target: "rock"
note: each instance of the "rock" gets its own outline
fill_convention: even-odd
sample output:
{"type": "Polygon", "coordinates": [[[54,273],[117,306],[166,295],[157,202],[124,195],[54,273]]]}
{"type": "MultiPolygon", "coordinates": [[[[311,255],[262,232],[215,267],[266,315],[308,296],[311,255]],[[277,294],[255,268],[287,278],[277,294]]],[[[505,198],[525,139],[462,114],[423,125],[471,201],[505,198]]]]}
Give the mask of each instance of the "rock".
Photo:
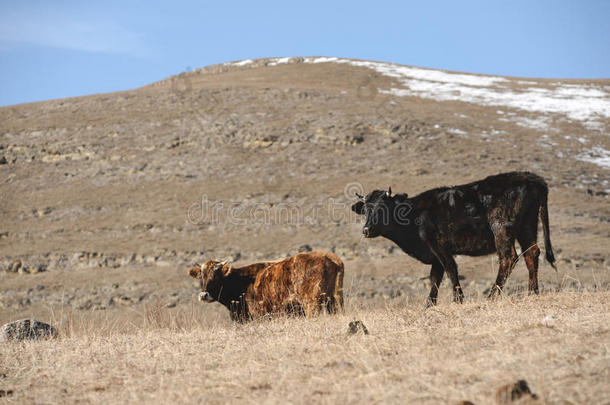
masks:
{"type": "Polygon", "coordinates": [[[508,384],[499,388],[496,393],[496,404],[508,404],[512,402],[521,400],[523,398],[530,398],[534,400],[538,398],[536,394],[532,393],[529,387],[527,382],[524,380],[519,380],[513,384],[508,384]]]}
{"type": "Polygon", "coordinates": [[[39,273],[44,272],[47,270],[47,266],[45,264],[42,264],[38,265],[29,269],[28,270],[29,273],[39,273]]]}
{"type": "Polygon", "coordinates": [[[311,246],[307,244],[306,244],[299,246],[298,251],[299,253],[310,252],[313,250],[311,246]]]}
{"type": "Polygon", "coordinates": [[[19,271],[19,270],[23,265],[22,261],[20,260],[16,260],[9,266],[8,271],[11,272],[15,273],[19,271]]]}
{"type": "Polygon", "coordinates": [[[5,156],[1,156],[0,159],[0,165],[4,165],[8,163],[8,162],[5,156]]]}
{"type": "Polygon", "coordinates": [[[48,324],[31,319],[22,319],[3,325],[0,331],[0,341],[18,340],[19,341],[40,339],[57,338],[57,332],[55,328],[48,324]]]}
{"type": "Polygon", "coordinates": [[[13,390],[11,389],[7,389],[9,390],[0,390],[0,398],[5,397],[9,397],[13,395],[13,390]]]}
{"type": "Polygon", "coordinates": [[[362,334],[367,335],[369,334],[368,330],[364,324],[359,320],[354,320],[356,321],[351,321],[348,326],[348,333],[351,334],[364,333],[362,334]]]}

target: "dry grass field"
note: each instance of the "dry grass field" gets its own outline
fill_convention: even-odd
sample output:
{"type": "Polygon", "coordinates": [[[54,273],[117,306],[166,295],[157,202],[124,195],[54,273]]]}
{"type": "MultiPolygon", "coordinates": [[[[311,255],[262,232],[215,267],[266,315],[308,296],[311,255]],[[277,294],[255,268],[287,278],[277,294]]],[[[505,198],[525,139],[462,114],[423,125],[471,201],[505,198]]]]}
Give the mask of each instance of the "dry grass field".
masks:
{"type": "Polygon", "coordinates": [[[477,404],[494,404],[496,390],[503,385],[524,378],[539,398],[535,403],[562,404],[606,404],[610,402],[610,291],[548,293],[538,297],[504,297],[495,303],[477,298],[462,305],[446,304],[427,310],[416,300],[369,307],[351,302],[344,314],[313,319],[279,317],[241,325],[230,323],[226,311],[214,315],[195,307],[176,312],[153,306],[134,316],[105,314],[93,316],[73,313],[55,314],[62,336],[56,341],[6,344],[0,347],[0,388],[14,388],[13,396],[0,399],[4,403],[206,403],[213,404],[238,403],[363,403],[452,404],[467,399],[477,404]],[[348,335],[347,323],[355,319],[363,321],[371,334],[348,335]]]}
{"type": "Polygon", "coordinates": [[[416,68],[388,63],[319,57],[262,59],[204,67],[129,91],[0,107],[0,324],[28,317],[51,323],[61,332],[58,340],[0,344],[0,404],[163,403],[402,403],[456,404],[462,400],[492,405],[497,388],[523,378],[545,404],[610,404],[610,92],[610,80],[553,80],[487,76],[416,68]],[[449,282],[443,281],[438,307],[424,311],[430,269],[382,238],[363,239],[361,218],[350,212],[356,195],[391,186],[394,192],[414,195],[435,187],[457,185],[510,170],[533,171],[548,181],[550,229],[559,271],[540,261],[541,297],[523,295],[528,280],[524,263],[517,263],[500,301],[490,303],[484,298],[497,273],[498,257],[456,257],[466,297],[465,305],[451,305],[449,282]],[[345,263],[346,313],[314,319],[277,318],[240,325],[231,323],[226,308],[196,302],[198,283],[185,273],[192,263],[228,259],[239,265],[287,257],[304,248],[336,252],[345,263]],[[361,319],[370,335],[348,335],[348,323],[361,319]]]}

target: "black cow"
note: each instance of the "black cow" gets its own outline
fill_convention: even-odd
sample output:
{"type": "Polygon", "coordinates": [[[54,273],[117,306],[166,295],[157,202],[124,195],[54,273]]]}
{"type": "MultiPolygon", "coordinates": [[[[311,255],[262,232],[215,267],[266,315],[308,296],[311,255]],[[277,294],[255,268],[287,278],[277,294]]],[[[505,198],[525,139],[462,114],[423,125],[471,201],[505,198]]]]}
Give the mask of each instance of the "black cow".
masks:
{"type": "Polygon", "coordinates": [[[463,293],[459,282],[457,265],[453,258],[454,255],[482,256],[497,252],[499,259],[499,273],[489,295],[493,298],[501,291],[518,257],[514,245],[515,239],[520,243],[529,273],[529,291],[538,294],[538,259],[540,251],[537,245],[538,216],[542,222],[547,261],[554,267],[554,258],[550,238],[547,203],[548,187],[543,178],[528,172],[511,172],[487,177],[482,180],[463,185],[432,189],[410,198],[405,193],[392,196],[391,189],[385,191],[375,190],[365,197],[358,195],[361,200],[352,206],[352,211],[366,216],[363,232],[366,238],[382,236],[393,241],[407,254],[426,264],[431,264],[430,279],[432,286],[427,305],[436,305],[438,291],[444,272],[448,273],[454,288],[454,301],[463,302],[463,293]]]}

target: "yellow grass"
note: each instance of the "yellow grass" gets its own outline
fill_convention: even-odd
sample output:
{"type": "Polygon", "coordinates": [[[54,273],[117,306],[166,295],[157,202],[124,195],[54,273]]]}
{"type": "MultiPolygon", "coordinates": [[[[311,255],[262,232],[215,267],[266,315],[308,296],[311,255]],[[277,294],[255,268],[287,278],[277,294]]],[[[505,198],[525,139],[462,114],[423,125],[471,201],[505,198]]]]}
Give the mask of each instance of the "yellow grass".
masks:
{"type": "Polygon", "coordinates": [[[345,314],[308,319],[283,317],[241,325],[228,322],[228,312],[214,312],[210,304],[170,310],[155,306],[149,308],[138,318],[56,314],[63,337],[55,341],[11,343],[0,346],[0,375],[0,389],[14,389],[14,395],[0,399],[0,403],[217,403],[374,403],[451,404],[467,399],[477,404],[493,404],[496,388],[523,378],[540,397],[540,403],[559,404],[610,404],[610,291],[549,293],[538,297],[505,297],[493,303],[479,298],[461,305],[445,303],[425,311],[420,302],[364,307],[351,303],[345,314]],[[347,335],[348,322],[355,319],[363,321],[371,335],[347,335]]]}

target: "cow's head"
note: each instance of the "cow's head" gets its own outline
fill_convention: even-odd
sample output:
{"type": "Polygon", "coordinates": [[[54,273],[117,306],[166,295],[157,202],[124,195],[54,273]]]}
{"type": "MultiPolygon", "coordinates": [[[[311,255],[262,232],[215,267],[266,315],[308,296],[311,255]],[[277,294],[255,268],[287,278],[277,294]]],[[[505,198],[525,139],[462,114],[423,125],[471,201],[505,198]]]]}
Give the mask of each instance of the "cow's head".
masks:
{"type": "Polygon", "coordinates": [[[195,279],[200,280],[201,290],[199,297],[199,301],[212,302],[217,301],[222,293],[222,281],[231,271],[231,266],[227,265],[227,262],[214,261],[210,260],[203,264],[189,269],[188,274],[195,279]]]}
{"type": "Polygon", "coordinates": [[[388,191],[376,190],[371,192],[365,197],[358,195],[356,196],[361,200],[352,205],[351,209],[356,213],[360,215],[365,215],[365,223],[363,229],[364,237],[371,238],[386,234],[394,224],[405,225],[409,224],[409,214],[412,208],[408,200],[407,194],[400,194],[392,195],[391,186],[388,191]]]}

